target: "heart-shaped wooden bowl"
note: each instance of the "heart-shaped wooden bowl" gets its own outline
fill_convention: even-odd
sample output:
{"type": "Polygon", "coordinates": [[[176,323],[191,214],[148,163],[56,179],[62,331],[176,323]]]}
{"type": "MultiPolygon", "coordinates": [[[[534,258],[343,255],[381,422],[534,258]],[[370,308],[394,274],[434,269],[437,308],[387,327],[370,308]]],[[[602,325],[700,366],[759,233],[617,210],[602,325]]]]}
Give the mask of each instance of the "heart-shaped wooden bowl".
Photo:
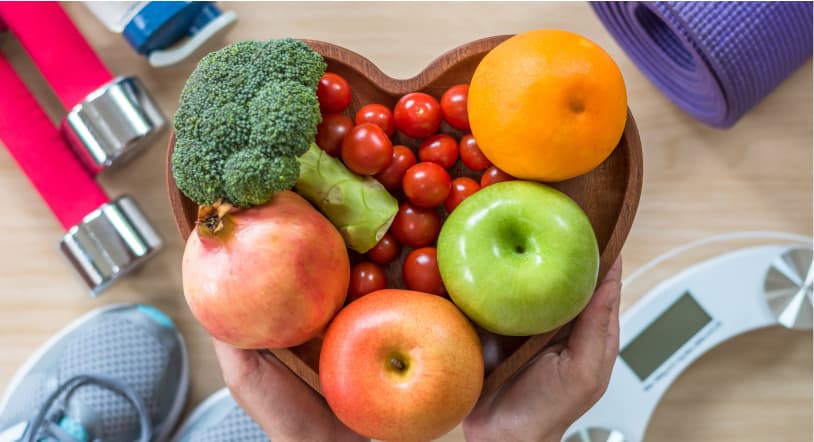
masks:
{"type": "MultiPolygon", "coordinates": [[[[619,254],[633,221],[640,197],[642,180],[642,155],[639,135],[632,115],[628,113],[627,123],[622,138],[611,156],[596,169],[584,175],[551,185],[572,197],[586,212],[593,226],[601,254],[599,275],[601,279],[619,254]]],[[[324,57],[328,65],[328,71],[342,75],[352,86],[353,100],[346,114],[352,118],[361,106],[372,103],[380,103],[392,108],[402,95],[415,91],[421,91],[439,98],[447,88],[455,84],[468,83],[478,63],[489,51],[510,36],[497,36],[474,41],[449,51],[435,60],[422,72],[410,79],[398,80],[387,76],[367,59],[353,52],[333,44],[317,41],[305,41],[324,57]]],[[[483,395],[493,391],[522,367],[548,343],[556,331],[529,337],[511,337],[497,336],[479,329],[483,341],[486,369],[483,395]]],[[[318,372],[318,360],[321,341],[317,338],[296,348],[270,350],[315,390],[321,393],[318,372]]],[[[178,190],[170,169],[169,159],[174,147],[174,134],[170,140],[167,160],[167,179],[169,196],[174,217],[180,233],[186,240],[195,222],[198,207],[178,190]]],[[[398,260],[387,268],[389,285],[403,287],[400,276],[402,260],[398,260]]],[[[401,144],[417,149],[421,141],[396,133],[393,144],[401,144]]],[[[459,163],[452,171],[453,176],[471,173],[459,163]]],[[[443,124],[442,131],[460,138],[463,134],[443,124]]]]}

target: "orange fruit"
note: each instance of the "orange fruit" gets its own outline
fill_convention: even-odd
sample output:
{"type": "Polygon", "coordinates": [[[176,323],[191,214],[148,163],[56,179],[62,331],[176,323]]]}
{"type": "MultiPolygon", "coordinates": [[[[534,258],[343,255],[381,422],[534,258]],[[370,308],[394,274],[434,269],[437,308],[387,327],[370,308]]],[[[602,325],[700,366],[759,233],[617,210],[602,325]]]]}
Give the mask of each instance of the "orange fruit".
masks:
{"type": "Polygon", "coordinates": [[[498,168],[518,178],[539,181],[560,181],[583,174],[595,168],[609,156],[620,140],[626,122],[627,110],[626,88],[619,68],[608,54],[595,43],[577,34],[561,30],[544,29],[522,33],[508,39],[489,52],[478,65],[471,80],[468,98],[468,112],[472,132],[483,153],[498,168]]]}

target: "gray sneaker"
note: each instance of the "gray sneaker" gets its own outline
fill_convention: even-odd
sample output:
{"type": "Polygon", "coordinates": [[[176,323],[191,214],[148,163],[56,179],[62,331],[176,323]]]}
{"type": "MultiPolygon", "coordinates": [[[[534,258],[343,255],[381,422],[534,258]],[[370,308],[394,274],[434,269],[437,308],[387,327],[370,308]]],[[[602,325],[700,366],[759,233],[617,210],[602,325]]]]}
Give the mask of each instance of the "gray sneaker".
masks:
{"type": "Polygon", "coordinates": [[[234,400],[227,389],[223,388],[211,396],[195,409],[181,426],[173,438],[173,442],[254,442],[269,441],[268,437],[263,431],[243,410],[234,400]]]}
{"type": "Polygon", "coordinates": [[[183,408],[188,388],[188,359],[183,339],[172,322],[165,314],[149,305],[110,305],[90,312],[73,322],[36,351],[13,378],[0,402],[0,442],[15,441],[56,441],[85,442],[99,440],[107,442],[162,441],[168,438],[183,408]]]}

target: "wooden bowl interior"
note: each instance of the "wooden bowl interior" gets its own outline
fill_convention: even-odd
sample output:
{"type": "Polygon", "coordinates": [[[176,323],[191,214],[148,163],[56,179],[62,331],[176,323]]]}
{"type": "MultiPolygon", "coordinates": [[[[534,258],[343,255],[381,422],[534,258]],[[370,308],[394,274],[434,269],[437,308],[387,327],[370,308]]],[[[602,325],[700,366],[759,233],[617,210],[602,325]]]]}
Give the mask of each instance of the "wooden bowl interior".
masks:
{"type": "MultiPolygon", "coordinates": [[[[600,280],[618,255],[632,223],[641,190],[642,159],[640,141],[633,117],[629,112],[627,124],[619,144],[610,157],[597,168],[587,174],[566,181],[549,184],[572,197],[584,210],[592,223],[601,253],[600,280]]],[[[392,108],[402,95],[415,91],[425,92],[437,98],[450,86],[461,83],[468,83],[477,65],[486,53],[509,36],[498,36],[472,42],[448,52],[437,59],[415,77],[404,80],[393,79],[384,74],[367,59],[343,48],[325,42],[313,41],[307,42],[327,60],[328,71],[340,74],[350,83],[353,93],[352,103],[345,114],[352,118],[361,106],[372,103],[380,103],[392,108]]],[[[484,345],[486,364],[484,393],[495,389],[542,349],[556,331],[531,337],[506,337],[479,330],[484,345]]],[[[285,363],[311,386],[319,392],[318,367],[320,340],[316,339],[297,347],[271,350],[285,363]]],[[[195,222],[198,206],[185,197],[176,187],[169,165],[175,139],[173,134],[170,140],[167,169],[168,190],[174,217],[180,233],[186,238],[195,222]]],[[[409,250],[403,250],[401,258],[386,268],[390,287],[404,287],[401,278],[401,263],[409,250]]],[[[403,144],[417,151],[421,141],[404,136],[397,131],[392,144],[403,144]]],[[[451,172],[453,176],[470,176],[478,180],[479,176],[468,169],[459,161],[451,172]]],[[[464,134],[444,124],[441,130],[459,139],[464,134]]],[[[351,260],[361,259],[359,255],[351,253],[351,260]]]]}

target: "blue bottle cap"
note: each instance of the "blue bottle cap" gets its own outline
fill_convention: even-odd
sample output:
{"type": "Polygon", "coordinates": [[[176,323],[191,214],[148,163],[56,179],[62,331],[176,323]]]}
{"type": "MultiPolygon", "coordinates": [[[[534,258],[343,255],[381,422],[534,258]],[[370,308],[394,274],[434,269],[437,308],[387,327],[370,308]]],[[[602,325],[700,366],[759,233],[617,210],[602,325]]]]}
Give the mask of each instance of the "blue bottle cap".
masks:
{"type": "Polygon", "coordinates": [[[149,3],[134,16],[124,28],[123,35],[129,43],[139,54],[146,55],[153,51],[167,48],[183,38],[192,37],[212,21],[221,16],[221,11],[211,2],[190,2],[154,1],[149,3]]]}

